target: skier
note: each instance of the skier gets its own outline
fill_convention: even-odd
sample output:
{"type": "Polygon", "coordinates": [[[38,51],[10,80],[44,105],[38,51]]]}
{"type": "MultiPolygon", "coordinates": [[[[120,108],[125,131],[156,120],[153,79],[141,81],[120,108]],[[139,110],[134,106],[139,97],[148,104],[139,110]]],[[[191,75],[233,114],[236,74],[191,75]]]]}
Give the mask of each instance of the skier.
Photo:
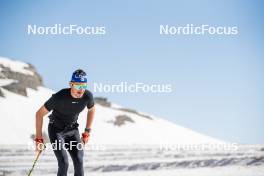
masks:
{"type": "Polygon", "coordinates": [[[86,90],[87,86],[87,79],[86,74],[83,70],[79,69],[74,71],[70,82],[70,88],[63,89],[56,93],[51,96],[45,103],[36,113],[36,138],[35,136],[36,147],[38,151],[41,150],[38,146],[43,143],[42,128],[43,121],[43,117],[51,111],[53,111],[49,117],[49,123],[48,128],[49,138],[52,145],[54,153],[57,159],[58,165],[58,169],[57,176],[66,176],[69,164],[66,150],[68,151],[72,159],[74,166],[74,176],[84,176],[83,163],[83,149],[79,145],[81,141],[85,144],[87,143],[90,135],[91,130],[91,126],[94,116],[95,111],[94,104],[93,96],[90,91],[86,90]],[[86,127],[83,134],[81,139],[80,137],[77,120],[79,114],[86,106],[88,109],[86,127]]]}

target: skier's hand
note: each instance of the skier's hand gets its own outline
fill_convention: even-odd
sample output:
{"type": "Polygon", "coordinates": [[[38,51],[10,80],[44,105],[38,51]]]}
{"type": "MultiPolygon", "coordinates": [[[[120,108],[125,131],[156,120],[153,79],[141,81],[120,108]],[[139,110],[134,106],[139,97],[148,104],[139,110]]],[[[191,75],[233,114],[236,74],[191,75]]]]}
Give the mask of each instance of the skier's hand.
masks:
{"type": "Polygon", "coordinates": [[[88,132],[84,132],[83,134],[82,132],[82,142],[85,144],[88,142],[90,135],[88,132]]]}
{"type": "Polygon", "coordinates": [[[45,146],[44,143],[43,138],[35,138],[35,144],[36,146],[35,151],[40,152],[38,151],[44,150],[45,146]]]}

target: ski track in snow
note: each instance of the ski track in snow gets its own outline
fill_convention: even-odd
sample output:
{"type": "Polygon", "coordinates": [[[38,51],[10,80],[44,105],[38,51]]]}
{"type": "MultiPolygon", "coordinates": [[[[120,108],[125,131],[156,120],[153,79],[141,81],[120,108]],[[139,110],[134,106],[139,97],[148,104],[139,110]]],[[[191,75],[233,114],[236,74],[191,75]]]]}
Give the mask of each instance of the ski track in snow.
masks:
{"type": "MultiPolygon", "coordinates": [[[[231,151],[181,151],[161,150],[158,148],[132,148],[125,148],[118,146],[115,150],[115,147],[105,147],[104,150],[85,150],[84,165],[86,175],[102,176],[106,175],[115,176],[123,175],[130,176],[172,176],[176,175],[205,176],[260,176],[264,175],[264,146],[258,145],[245,146],[241,145],[237,150],[231,151]]],[[[31,167],[34,159],[34,151],[28,149],[24,146],[13,145],[11,146],[0,146],[0,174],[8,176],[22,175],[26,175],[28,171],[31,167]]],[[[41,156],[35,168],[33,175],[43,176],[46,175],[56,175],[57,165],[56,158],[51,150],[45,150],[41,156]]],[[[73,175],[73,166],[69,157],[70,164],[69,171],[69,175],[73,175]]]]}

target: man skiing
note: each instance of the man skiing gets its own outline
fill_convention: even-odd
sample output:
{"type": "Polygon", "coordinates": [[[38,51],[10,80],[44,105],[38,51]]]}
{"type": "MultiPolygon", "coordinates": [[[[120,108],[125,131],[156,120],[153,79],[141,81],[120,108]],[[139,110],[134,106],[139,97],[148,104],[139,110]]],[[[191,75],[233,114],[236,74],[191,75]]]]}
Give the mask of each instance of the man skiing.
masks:
{"type": "Polygon", "coordinates": [[[68,151],[72,159],[74,166],[74,176],[84,176],[83,163],[83,149],[77,146],[81,143],[81,139],[84,144],[87,143],[90,135],[91,127],[95,112],[93,96],[90,91],[86,90],[87,86],[87,81],[86,74],[83,70],[79,69],[72,73],[72,77],[70,83],[70,88],[63,89],[56,93],[51,96],[40,109],[36,112],[36,137],[35,139],[37,150],[41,150],[38,146],[43,143],[42,130],[43,121],[43,117],[51,111],[53,111],[49,117],[50,118],[48,128],[49,137],[50,141],[53,146],[53,150],[58,162],[58,169],[57,176],[66,176],[69,164],[66,150],[68,151]],[[86,106],[88,110],[86,126],[82,134],[82,138],[80,138],[77,121],[79,114],[86,106]],[[57,147],[54,147],[53,143],[61,143],[61,145],[54,145],[57,147]]]}

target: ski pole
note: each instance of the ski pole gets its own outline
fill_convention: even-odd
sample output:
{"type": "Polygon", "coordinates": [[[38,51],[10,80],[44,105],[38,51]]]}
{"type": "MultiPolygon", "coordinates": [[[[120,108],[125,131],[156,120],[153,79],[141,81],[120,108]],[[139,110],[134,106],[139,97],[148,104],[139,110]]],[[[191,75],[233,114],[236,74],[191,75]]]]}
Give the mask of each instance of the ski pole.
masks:
{"type": "Polygon", "coordinates": [[[42,152],[46,147],[44,144],[44,149],[43,150],[39,150],[39,151],[36,158],[33,163],[32,167],[29,172],[28,175],[29,176],[30,176],[39,158],[41,153],[42,153],[42,152]]]}

